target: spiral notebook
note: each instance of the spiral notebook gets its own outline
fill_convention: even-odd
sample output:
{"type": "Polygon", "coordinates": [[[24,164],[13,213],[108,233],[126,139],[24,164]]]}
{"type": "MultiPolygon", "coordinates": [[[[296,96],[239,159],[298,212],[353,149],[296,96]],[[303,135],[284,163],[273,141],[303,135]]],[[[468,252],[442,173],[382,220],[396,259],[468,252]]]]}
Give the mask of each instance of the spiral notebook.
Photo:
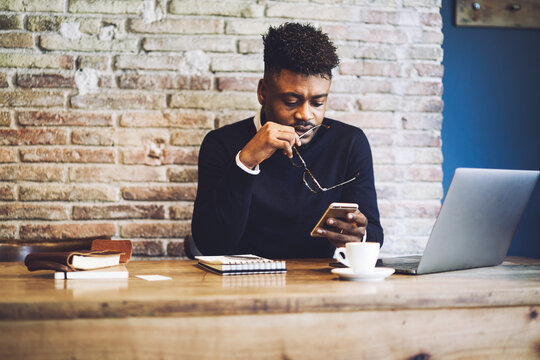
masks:
{"type": "Polygon", "coordinates": [[[278,273],[282,273],[286,272],[286,262],[279,260],[273,260],[250,254],[243,254],[241,255],[206,256],[198,256],[194,257],[198,260],[198,265],[207,270],[218,273],[222,275],[259,274],[278,273]]]}

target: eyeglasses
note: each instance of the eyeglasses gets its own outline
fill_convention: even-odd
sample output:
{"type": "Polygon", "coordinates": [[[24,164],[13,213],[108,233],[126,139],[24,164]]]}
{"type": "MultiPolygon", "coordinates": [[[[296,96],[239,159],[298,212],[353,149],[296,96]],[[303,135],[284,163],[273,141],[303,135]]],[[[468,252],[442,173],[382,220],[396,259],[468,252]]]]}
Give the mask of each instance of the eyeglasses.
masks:
{"type": "MultiPolygon", "coordinates": [[[[304,183],[309,190],[313,193],[318,193],[331,190],[344,185],[353,181],[359,176],[359,172],[352,178],[348,180],[333,186],[327,188],[320,185],[320,184],[316,179],[308,168],[304,160],[300,154],[296,146],[292,146],[294,151],[300,160],[301,164],[296,163],[293,156],[290,160],[292,165],[298,168],[303,168],[304,170],[302,177],[304,183]]],[[[299,137],[301,138],[307,135],[313,131],[320,127],[329,128],[330,126],[325,124],[321,124],[313,127],[299,137]]]]}

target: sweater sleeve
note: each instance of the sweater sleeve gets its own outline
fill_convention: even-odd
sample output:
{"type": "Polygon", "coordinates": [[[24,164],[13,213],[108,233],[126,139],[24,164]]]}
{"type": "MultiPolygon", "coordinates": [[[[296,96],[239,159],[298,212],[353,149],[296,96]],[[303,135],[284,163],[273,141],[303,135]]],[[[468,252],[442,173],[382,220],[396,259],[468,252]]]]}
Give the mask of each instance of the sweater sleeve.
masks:
{"type": "Polygon", "coordinates": [[[209,133],[204,139],[200,149],[198,165],[198,185],[192,221],[192,232],[194,241],[201,252],[206,255],[223,254],[229,254],[234,253],[244,232],[247,222],[252,195],[253,184],[257,175],[249,174],[237,166],[235,159],[236,153],[227,148],[213,133],[209,133]]]}
{"type": "Polygon", "coordinates": [[[347,173],[347,178],[351,178],[358,172],[358,179],[349,186],[345,186],[342,194],[341,201],[357,203],[359,206],[359,211],[363,213],[368,219],[367,235],[367,241],[374,242],[379,242],[382,247],[383,241],[383,230],[380,221],[377,200],[377,196],[374,183],[374,175],[371,149],[368,140],[363,131],[359,130],[358,135],[352,145],[347,173]]]}

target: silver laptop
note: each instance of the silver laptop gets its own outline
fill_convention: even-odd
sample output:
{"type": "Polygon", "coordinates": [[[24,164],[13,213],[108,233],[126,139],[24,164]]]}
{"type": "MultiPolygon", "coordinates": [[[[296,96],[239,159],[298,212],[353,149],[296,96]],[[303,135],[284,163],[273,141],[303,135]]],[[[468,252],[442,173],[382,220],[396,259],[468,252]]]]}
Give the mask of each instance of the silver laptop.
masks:
{"type": "Polygon", "coordinates": [[[423,274],[497,265],[501,263],[506,255],[519,222],[539,176],[540,171],[458,168],[455,172],[441,209],[422,256],[410,256],[382,259],[382,265],[394,268],[398,273],[415,274],[423,274]]]}

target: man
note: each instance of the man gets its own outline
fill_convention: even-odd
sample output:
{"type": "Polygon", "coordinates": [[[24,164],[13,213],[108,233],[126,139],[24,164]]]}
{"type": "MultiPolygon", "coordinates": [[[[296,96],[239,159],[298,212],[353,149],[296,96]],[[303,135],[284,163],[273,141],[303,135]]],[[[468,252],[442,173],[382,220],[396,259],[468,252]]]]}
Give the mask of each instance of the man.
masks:
{"type": "Polygon", "coordinates": [[[202,143],[199,156],[198,188],[192,223],[193,238],[199,250],[205,255],[251,253],[270,258],[294,258],[331,257],[335,249],[350,241],[362,241],[367,232],[367,241],[383,243],[383,232],[380,224],[374,182],[371,151],[366,135],[358,128],[324,117],[332,77],[331,70],[340,63],[335,49],[327,35],[309,25],[287,23],[275,28],[271,27],[264,37],[264,78],[259,81],[257,95],[262,108],[255,116],[210,132],[202,143]],[[350,202],[359,204],[359,210],[348,214],[347,219],[329,219],[326,226],[316,231],[321,237],[311,237],[310,232],[331,202],[350,202]]]}

